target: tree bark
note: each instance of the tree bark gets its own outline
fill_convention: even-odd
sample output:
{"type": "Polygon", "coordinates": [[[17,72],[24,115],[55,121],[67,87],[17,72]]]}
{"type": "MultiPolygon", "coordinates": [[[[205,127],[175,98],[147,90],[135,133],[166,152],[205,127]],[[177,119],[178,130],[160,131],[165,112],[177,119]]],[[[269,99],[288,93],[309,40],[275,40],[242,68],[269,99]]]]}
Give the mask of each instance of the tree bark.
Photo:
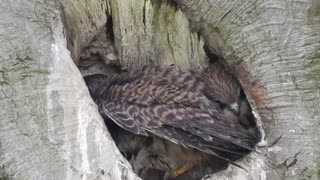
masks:
{"type": "Polygon", "coordinates": [[[111,8],[116,49],[117,49],[121,66],[126,69],[134,69],[149,64],[175,64],[182,69],[187,69],[191,68],[198,71],[202,69],[207,62],[207,58],[203,49],[204,42],[197,32],[191,30],[189,26],[189,22],[181,10],[177,9],[176,4],[172,1],[135,0],[125,1],[110,0],[111,8]]]}
{"type": "Polygon", "coordinates": [[[79,52],[104,25],[106,21],[106,3],[102,1],[77,1],[67,0],[62,3],[55,1],[26,1],[0,1],[0,10],[0,89],[0,179],[122,179],[126,177],[130,179],[138,179],[130,169],[128,163],[120,154],[114,144],[86,88],[81,75],[71,58],[71,54],[76,58],[79,52]],[[72,33],[67,33],[71,46],[69,54],[65,33],[68,31],[72,33]]]}
{"type": "Polygon", "coordinates": [[[223,1],[213,0],[200,1],[196,0],[176,0],[177,5],[173,1],[139,0],[79,1],[67,0],[56,3],[40,0],[36,1],[0,2],[0,86],[0,177],[19,179],[137,179],[126,162],[120,154],[112,141],[71,57],[77,63],[81,51],[105,24],[108,16],[112,18],[115,45],[122,68],[131,69],[148,64],[176,64],[182,69],[201,70],[206,64],[207,58],[203,50],[204,43],[215,53],[224,57],[228,64],[240,81],[252,105],[262,130],[265,134],[265,139],[262,144],[272,144],[278,137],[283,136],[272,146],[257,148],[258,153],[253,153],[239,162],[248,172],[233,166],[223,171],[213,175],[212,179],[320,179],[320,122],[320,58],[319,54],[320,42],[320,3],[315,0],[290,1],[286,0],[247,0],[241,1],[227,0],[223,1]]]}
{"type": "Polygon", "coordinates": [[[319,123],[320,119],[319,94],[319,49],[320,45],[319,22],[319,2],[313,1],[225,1],[201,1],[177,0],[180,6],[196,27],[206,36],[205,40],[210,40],[217,37],[210,38],[210,30],[218,32],[220,39],[218,47],[211,46],[212,50],[224,56],[229,64],[233,67],[247,94],[251,99],[251,103],[261,118],[262,126],[265,131],[267,142],[271,143],[282,135],[281,139],[273,146],[258,149],[262,154],[253,156],[254,161],[244,166],[249,170],[249,174],[231,166],[227,171],[214,175],[213,179],[240,179],[320,179],[320,154],[319,123]]]}

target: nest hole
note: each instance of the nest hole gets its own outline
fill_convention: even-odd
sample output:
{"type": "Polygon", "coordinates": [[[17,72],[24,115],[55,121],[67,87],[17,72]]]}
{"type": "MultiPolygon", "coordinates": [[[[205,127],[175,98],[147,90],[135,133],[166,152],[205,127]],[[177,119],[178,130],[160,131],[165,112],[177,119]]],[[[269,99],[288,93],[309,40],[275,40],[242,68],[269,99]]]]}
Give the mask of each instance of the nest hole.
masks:
{"type": "MultiPolygon", "coordinates": [[[[143,179],[157,180],[158,179],[172,179],[191,180],[200,179],[206,176],[227,168],[229,163],[222,159],[217,157],[192,148],[173,143],[169,141],[151,134],[149,136],[137,135],[123,129],[107,117],[103,117],[107,128],[119,150],[128,161],[133,168],[134,172],[143,179]],[[169,168],[172,166],[178,167],[169,174],[161,168],[149,168],[150,164],[156,166],[155,164],[160,164],[169,168]],[[177,157],[181,154],[190,158],[190,163],[183,163],[179,162],[177,157]],[[139,159],[137,161],[137,157],[144,157],[139,159]],[[192,160],[193,157],[197,160],[192,160]]],[[[108,76],[122,72],[114,43],[114,35],[112,29],[112,19],[109,18],[105,29],[103,29],[81,53],[78,67],[84,77],[85,77],[95,74],[103,74],[108,76]]],[[[204,45],[204,49],[211,65],[222,60],[220,57],[210,51],[208,47],[204,45]]],[[[241,91],[241,97],[246,98],[245,92],[241,91]]],[[[254,118],[253,114],[250,118],[254,118]]],[[[251,121],[255,123],[255,119],[251,121]]],[[[250,111],[252,111],[250,106],[249,105],[250,111]]]]}

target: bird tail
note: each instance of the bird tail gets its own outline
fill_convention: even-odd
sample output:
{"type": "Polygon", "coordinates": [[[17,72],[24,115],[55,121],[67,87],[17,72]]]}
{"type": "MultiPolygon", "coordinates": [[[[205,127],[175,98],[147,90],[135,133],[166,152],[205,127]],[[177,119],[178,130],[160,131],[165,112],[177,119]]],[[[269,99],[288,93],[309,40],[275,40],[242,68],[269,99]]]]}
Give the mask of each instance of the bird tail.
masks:
{"type": "Polygon", "coordinates": [[[205,141],[202,139],[198,137],[186,132],[181,129],[178,129],[171,126],[166,126],[165,128],[163,127],[156,129],[152,130],[153,133],[171,141],[177,144],[179,144],[189,148],[191,147],[212,155],[231,164],[247,171],[245,168],[238,164],[233,161],[235,161],[239,159],[245,155],[251,152],[251,150],[246,149],[239,146],[238,146],[216,139],[210,142],[205,141]],[[175,139],[179,139],[181,141],[177,142],[176,143],[175,139]]]}

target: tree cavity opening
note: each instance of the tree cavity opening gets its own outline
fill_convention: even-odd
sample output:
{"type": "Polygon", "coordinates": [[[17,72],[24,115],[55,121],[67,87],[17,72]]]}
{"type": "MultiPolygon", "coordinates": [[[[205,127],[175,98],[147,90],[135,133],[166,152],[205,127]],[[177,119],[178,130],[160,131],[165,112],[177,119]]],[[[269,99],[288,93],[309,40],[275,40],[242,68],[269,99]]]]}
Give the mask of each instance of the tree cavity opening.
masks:
{"type": "MultiPolygon", "coordinates": [[[[128,131],[122,128],[108,117],[104,115],[103,118],[108,129],[116,145],[121,153],[128,161],[137,175],[144,179],[156,180],[157,179],[191,179],[200,179],[206,176],[227,168],[229,163],[226,159],[240,168],[243,168],[237,164],[237,160],[250,152],[237,152],[233,146],[241,146],[241,142],[233,142],[233,145],[224,144],[225,146],[217,147],[216,151],[219,157],[214,155],[183,144],[183,142],[172,142],[149,132],[138,135],[128,131]],[[230,152],[220,150],[230,148],[230,152]]],[[[94,74],[104,74],[107,78],[126,71],[121,69],[114,42],[114,35],[112,31],[112,21],[109,19],[105,29],[98,34],[92,41],[81,53],[78,67],[85,79],[91,78],[95,78],[94,74]]],[[[246,120],[240,120],[239,125],[248,127],[248,131],[252,131],[256,136],[251,148],[257,144],[261,136],[257,129],[255,117],[253,116],[250,104],[248,102],[245,94],[240,86],[239,102],[241,99],[244,104],[237,104],[245,106],[244,113],[241,114],[241,107],[239,107],[239,116],[243,116],[246,120]]],[[[211,52],[207,46],[203,46],[204,50],[208,58],[208,64],[213,65],[218,64],[223,66],[228,72],[229,69],[222,58],[211,52]]],[[[234,116],[227,113],[234,113],[227,108],[234,108],[215,99],[211,99],[218,103],[225,116],[234,116]]],[[[221,136],[215,137],[217,141],[222,141],[226,140],[221,136]]],[[[201,72],[191,72],[196,76],[200,76],[201,72]]],[[[209,97],[211,93],[206,91],[204,94],[209,97]]],[[[234,131],[238,131],[236,127],[231,127],[234,131]]],[[[221,130],[223,131],[225,127],[221,126],[221,130]]],[[[217,134],[222,132],[217,129],[217,134]]],[[[183,129],[185,135],[187,130],[183,129]]],[[[219,142],[219,145],[223,145],[223,143],[219,142]]],[[[232,139],[237,137],[229,137],[232,139]]]]}

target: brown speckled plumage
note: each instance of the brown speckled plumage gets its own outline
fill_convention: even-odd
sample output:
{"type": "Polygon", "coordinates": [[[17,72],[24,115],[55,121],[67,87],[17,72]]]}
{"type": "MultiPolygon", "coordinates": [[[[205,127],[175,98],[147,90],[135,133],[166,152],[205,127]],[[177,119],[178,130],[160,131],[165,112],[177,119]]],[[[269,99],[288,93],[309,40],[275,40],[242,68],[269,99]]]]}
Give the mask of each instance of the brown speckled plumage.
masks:
{"type": "Polygon", "coordinates": [[[150,133],[184,146],[191,147],[229,161],[233,161],[252,151],[259,138],[259,133],[251,116],[252,112],[241,112],[241,108],[244,111],[251,111],[250,107],[246,100],[241,100],[241,88],[237,80],[230,74],[226,71],[222,65],[218,64],[216,65],[211,65],[206,69],[199,76],[188,71],[179,71],[173,66],[166,66],[148,67],[138,70],[124,73],[108,78],[103,75],[93,75],[85,78],[91,94],[97,104],[102,115],[111,119],[122,128],[137,134],[142,134],[146,135],[150,133]],[[227,109],[228,105],[234,102],[240,103],[240,114],[235,114],[227,109]]]}
{"type": "Polygon", "coordinates": [[[199,78],[206,86],[205,91],[206,95],[210,98],[221,102],[221,103],[229,105],[240,100],[240,95],[241,89],[240,85],[235,77],[229,73],[223,65],[219,63],[215,63],[215,64],[209,66],[208,68],[204,69],[199,78]]]}

